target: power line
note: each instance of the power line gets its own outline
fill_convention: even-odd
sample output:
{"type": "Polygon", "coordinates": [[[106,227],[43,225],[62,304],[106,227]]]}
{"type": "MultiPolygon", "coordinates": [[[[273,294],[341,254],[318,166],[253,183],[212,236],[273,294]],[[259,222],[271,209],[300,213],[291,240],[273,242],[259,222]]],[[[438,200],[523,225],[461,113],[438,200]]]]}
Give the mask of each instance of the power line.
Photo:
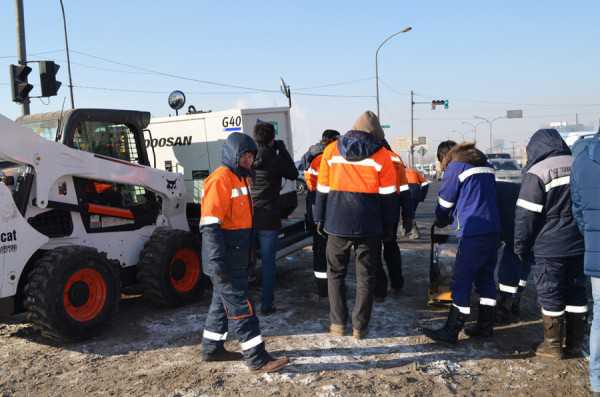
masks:
{"type": "MultiPolygon", "coordinates": [[[[171,91],[148,90],[119,88],[109,87],[90,86],[82,85],[75,85],[72,87],[81,89],[114,92],[123,92],[134,93],[153,94],[168,95],[171,91]]],[[[195,92],[186,92],[187,94],[200,95],[247,95],[253,93],[243,92],[195,92]]],[[[255,94],[263,94],[258,92],[255,94]]]]}
{"type": "Polygon", "coordinates": [[[364,78],[345,81],[341,82],[324,84],[322,85],[308,87],[296,88],[295,87],[294,91],[301,91],[315,89],[321,88],[325,88],[339,86],[354,84],[355,83],[367,81],[375,79],[375,77],[371,77],[367,78],[364,78]]]}
{"type": "MultiPolygon", "coordinates": [[[[55,53],[64,51],[64,49],[56,49],[58,50],[53,50],[41,51],[33,53],[28,54],[28,56],[34,56],[46,54],[55,53]]],[[[15,55],[11,55],[9,56],[0,56],[0,59],[10,59],[17,58],[17,56],[15,55]]]]}
{"type": "Polygon", "coordinates": [[[88,57],[123,66],[161,76],[204,84],[228,88],[232,88],[260,92],[279,93],[279,91],[275,90],[244,86],[199,79],[163,72],[143,67],[115,61],[105,58],[85,53],[80,51],[72,50],[72,52],[88,57]]]}

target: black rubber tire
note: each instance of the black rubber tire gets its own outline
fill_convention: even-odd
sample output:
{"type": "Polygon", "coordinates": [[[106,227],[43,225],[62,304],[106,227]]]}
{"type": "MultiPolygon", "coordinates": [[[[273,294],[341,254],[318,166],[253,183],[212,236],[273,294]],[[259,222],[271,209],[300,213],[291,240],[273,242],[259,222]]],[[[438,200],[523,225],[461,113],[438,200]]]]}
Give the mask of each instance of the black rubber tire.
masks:
{"type": "Polygon", "coordinates": [[[197,301],[201,298],[208,284],[208,277],[202,272],[201,239],[190,232],[165,228],[158,228],[146,243],[140,255],[140,260],[138,264],[138,280],[142,286],[144,298],[156,305],[162,307],[177,307],[197,301]],[[189,249],[194,251],[198,258],[200,266],[200,272],[197,281],[190,290],[183,292],[178,291],[171,282],[171,263],[176,253],[182,249],[189,249]]]}
{"type": "Polygon", "coordinates": [[[100,253],[94,248],[79,246],[69,246],[56,248],[46,253],[38,259],[29,275],[24,289],[25,297],[24,306],[26,310],[28,320],[46,337],[59,341],[80,340],[92,337],[100,333],[107,325],[118,309],[120,297],[120,279],[118,266],[106,258],[106,254],[100,253]],[[97,314],[85,321],[79,321],[68,313],[64,300],[64,290],[70,277],[79,271],[86,269],[95,270],[101,277],[105,284],[105,299],[97,314]]]}

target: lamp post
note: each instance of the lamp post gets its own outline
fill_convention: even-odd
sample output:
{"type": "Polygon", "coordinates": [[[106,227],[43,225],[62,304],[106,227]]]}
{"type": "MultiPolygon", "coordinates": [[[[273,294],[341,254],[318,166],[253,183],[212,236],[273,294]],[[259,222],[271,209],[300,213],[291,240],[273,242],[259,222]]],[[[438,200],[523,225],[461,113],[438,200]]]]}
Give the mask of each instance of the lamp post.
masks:
{"type": "Polygon", "coordinates": [[[490,134],[490,147],[489,152],[490,154],[493,150],[493,133],[492,129],[493,127],[493,123],[498,120],[501,119],[506,118],[503,116],[497,117],[491,120],[480,116],[474,116],[475,119],[480,119],[489,124],[490,134]]]}
{"type": "Polygon", "coordinates": [[[471,123],[466,121],[463,121],[460,123],[465,124],[471,126],[473,129],[473,133],[474,143],[477,143],[477,127],[485,122],[482,121],[476,124],[471,123]]]}
{"type": "Polygon", "coordinates": [[[400,31],[397,32],[387,37],[378,47],[376,51],[375,58],[376,80],[376,91],[377,111],[377,115],[380,120],[380,111],[379,88],[378,65],[378,55],[380,50],[384,44],[394,37],[402,33],[410,32],[413,28],[409,26],[400,31]]]}

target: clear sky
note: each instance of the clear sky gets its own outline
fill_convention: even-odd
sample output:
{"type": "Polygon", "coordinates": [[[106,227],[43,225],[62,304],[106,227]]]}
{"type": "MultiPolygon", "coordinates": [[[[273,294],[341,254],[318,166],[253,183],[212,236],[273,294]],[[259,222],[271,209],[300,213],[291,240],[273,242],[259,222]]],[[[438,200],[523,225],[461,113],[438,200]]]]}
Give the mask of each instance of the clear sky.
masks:
{"type": "MultiPolygon", "coordinates": [[[[410,25],[414,30],[390,40],[380,52],[381,105],[382,123],[391,125],[389,139],[410,134],[410,105],[408,92],[412,89],[419,95],[416,100],[449,99],[451,109],[432,111],[430,105],[415,106],[415,136],[426,136],[434,143],[446,138],[472,138],[472,129],[461,122],[474,122],[474,114],[491,118],[504,115],[507,109],[524,109],[524,120],[500,120],[494,123],[494,136],[523,144],[536,129],[552,121],[574,122],[578,112],[580,121],[597,129],[600,116],[600,53],[598,43],[600,36],[600,1],[578,1],[378,1],[366,2],[350,1],[177,1],[118,0],[88,1],[64,0],[68,19],[74,85],[112,89],[74,88],[77,107],[127,108],[151,111],[154,116],[168,115],[167,93],[176,88],[187,93],[188,103],[203,109],[222,110],[234,107],[286,106],[287,100],[281,93],[259,93],[161,76],[89,56],[191,78],[278,91],[280,75],[284,77],[292,89],[294,104],[292,111],[296,157],[328,127],[346,131],[363,110],[375,110],[374,54],[378,45],[388,35],[410,25]],[[293,93],[337,95],[359,97],[336,97],[297,95],[293,93]],[[149,92],[121,92],[113,89],[145,91],[149,92]],[[354,83],[326,86],[350,81],[354,83]]],[[[59,110],[68,91],[59,0],[24,0],[27,43],[29,59],[51,59],[62,65],[58,78],[64,82],[58,97],[50,98],[49,105],[33,99],[32,112],[59,110]]],[[[21,108],[9,100],[8,65],[16,59],[14,0],[0,0],[0,112],[12,118],[19,116],[21,108]]],[[[482,124],[478,136],[485,150],[489,143],[489,128],[482,124]]]]}

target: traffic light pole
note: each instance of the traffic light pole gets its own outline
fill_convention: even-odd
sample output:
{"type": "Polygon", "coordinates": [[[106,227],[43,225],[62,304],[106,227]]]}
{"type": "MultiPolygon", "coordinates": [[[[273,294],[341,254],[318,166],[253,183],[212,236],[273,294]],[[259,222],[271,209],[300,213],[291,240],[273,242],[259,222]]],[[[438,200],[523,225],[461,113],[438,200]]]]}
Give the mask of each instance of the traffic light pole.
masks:
{"type": "MultiPolygon", "coordinates": [[[[15,0],[16,10],[16,24],[17,36],[16,34],[17,41],[18,63],[22,65],[26,65],[27,58],[26,51],[25,29],[24,16],[23,4],[23,0],[15,0]]],[[[30,103],[28,98],[22,104],[22,111],[23,115],[30,115],[30,103]]]]}

